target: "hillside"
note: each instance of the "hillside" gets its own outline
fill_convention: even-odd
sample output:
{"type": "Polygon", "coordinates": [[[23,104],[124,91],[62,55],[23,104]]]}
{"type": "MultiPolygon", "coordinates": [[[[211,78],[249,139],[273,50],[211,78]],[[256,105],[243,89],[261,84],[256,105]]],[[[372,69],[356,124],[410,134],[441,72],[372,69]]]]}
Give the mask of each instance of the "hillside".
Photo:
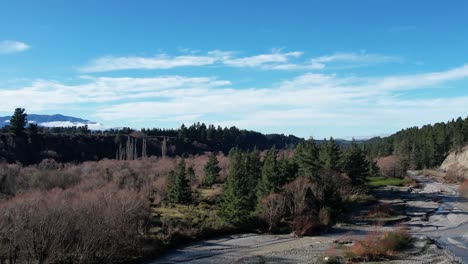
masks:
{"type": "MultiPolygon", "coordinates": [[[[28,122],[37,124],[43,127],[76,127],[83,126],[87,125],[89,129],[94,130],[101,130],[105,129],[104,125],[100,123],[87,120],[80,118],[58,114],[50,115],[32,114],[28,114],[28,122]]],[[[11,116],[2,116],[0,119],[0,127],[3,127],[9,124],[11,116]]]]}
{"type": "Polygon", "coordinates": [[[444,170],[445,171],[468,171],[468,146],[466,146],[460,151],[453,151],[449,154],[440,167],[440,169],[444,170]]]}

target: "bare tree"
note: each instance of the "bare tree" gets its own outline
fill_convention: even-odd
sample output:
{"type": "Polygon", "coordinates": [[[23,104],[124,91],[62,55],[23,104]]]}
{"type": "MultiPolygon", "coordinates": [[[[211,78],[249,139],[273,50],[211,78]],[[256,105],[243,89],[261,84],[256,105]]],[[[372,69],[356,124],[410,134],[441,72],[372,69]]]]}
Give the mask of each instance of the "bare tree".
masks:
{"type": "Polygon", "coordinates": [[[267,196],[261,201],[260,205],[262,214],[262,218],[267,222],[268,226],[268,231],[270,232],[274,230],[277,226],[281,220],[284,215],[285,211],[285,197],[281,194],[276,193],[272,193],[267,196]]]}

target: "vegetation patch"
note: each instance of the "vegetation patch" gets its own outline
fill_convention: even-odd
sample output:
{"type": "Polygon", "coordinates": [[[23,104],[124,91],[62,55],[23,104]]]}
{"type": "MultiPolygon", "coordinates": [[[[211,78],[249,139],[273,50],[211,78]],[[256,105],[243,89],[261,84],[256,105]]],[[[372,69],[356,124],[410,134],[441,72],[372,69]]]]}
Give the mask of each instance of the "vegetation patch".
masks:
{"type": "Polygon", "coordinates": [[[322,258],[323,263],[350,263],[372,261],[377,261],[396,257],[398,253],[410,247],[412,239],[405,228],[400,228],[390,231],[380,231],[376,230],[370,233],[360,240],[355,241],[349,245],[338,245],[327,252],[326,256],[322,258]]]}
{"type": "Polygon", "coordinates": [[[375,187],[392,186],[403,186],[411,182],[411,180],[406,178],[407,179],[397,178],[390,178],[378,176],[374,176],[376,177],[368,177],[367,180],[367,185],[371,187],[375,187]]]}

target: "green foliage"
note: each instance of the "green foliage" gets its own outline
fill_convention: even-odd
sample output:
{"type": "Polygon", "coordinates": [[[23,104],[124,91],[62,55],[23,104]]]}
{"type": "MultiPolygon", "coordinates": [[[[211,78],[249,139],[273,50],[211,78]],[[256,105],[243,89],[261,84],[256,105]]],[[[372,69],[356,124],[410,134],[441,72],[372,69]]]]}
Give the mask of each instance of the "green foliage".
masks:
{"type": "Polygon", "coordinates": [[[395,134],[384,138],[375,138],[370,140],[364,144],[364,148],[369,156],[373,158],[392,155],[401,155],[400,159],[401,169],[410,168],[418,169],[427,168],[432,168],[440,165],[451,150],[460,151],[464,145],[468,140],[468,118],[462,119],[461,117],[455,120],[452,120],[446,123],[437,123],[433,125],[426,125],[420,128],[414,127],[402,130],[395,134]]]}
{"type": "Polygon", "coordinates": [[[294,180],[295,179],[298,172],[298,167],[294,159],[293,159],[288,158],[285,153],[284,155],[282,155],[278,161],[279,184],[281,186],[285,184],[294,180]]]}
{"type": "Polygon", "coordinates": [[[205,173],[203,181],[203,185],[206,186],[210,187],[215,183],[219,176],[221,169],[219,166],[219,162],[217,158],[215,153],[214,152],[210,155],[209,159],[204,168],[204,173],[205,173]]]}
{"type": "Polygon", "coordinates": [[[375,177],[368,177],[367,180],[367,185],[373,187],[392,186],[401,186],[410,182],[410,180],[398,178],[389,178],[377,176],[373,176],[375,177]]]}
{"type": "Polygon", "coordinates": [[[24,108],[16,108],[13,115],[10,120],[10,130],[13,134],[17,135],[21,135],[24,134],[25,129],[27,122],[27,115],[24,108]]]}
{"type": "Polygon", "coordinates": [[[274,146],[267,152],[263,162],[263,164],[260,181],[257,186],[257,200],[259,201],[269,194],[278,191],[280,181],[277,158],[278,152],[274,146]]]}
{"type": "Polygon", "coordinates": [[[341,153],[339,146],[336,143],[332,136],[328,142],[325,138],[320,145],[319,158],[323,168],[328,170],[339,171],[340,171],[340,167],[341,153]]]}
{"type": "Polygon", "coordinates": [[[250,202],[250,207],[253,208],[256,203],[256,190],[258,182],[261,176],[262,170],[262,164],[259,151],[255,149],[255,150],[251,152],[246,154],[244,160],[245,164],[244,164],[246,172],[248,179],[248,188],[249,190],[248,199],[250,202]]]}
{"type": "Polygon", "coordinates": [[[296,150],[294,158],[298,166],[298,176],[303,176],[307,177],[316,178],[321,167],[321,166],[318,154],[319,154],[319,150],[316,144],[314,139],[310,138],[312,139],[307,140],[304,144],[299,144],[296,150]]]}
{"type": "Polygon", "coordinates": [[[175,178],[170,186],[169,193],[169,200],[174,203],[182,203],[182,204],[191,202],[191,194],[190,183],[187,178],[185,161],[182,159],[178,165],[178,170],[176,175],[175,173],[175,178]]]}
{"type": "Polygon", "coordinates": [[[192,184],[196,182],[196,175],[193,167],[191,165],[187,170],[187,177],[191,185],[192,184]]]}
{"type": "Polygon", "coordinates": [[[244,154],[238,149],[236,148],[230,151],[230,160],[229,171],[226,182],[224,187],[222,200],[220,205],[219,212],[220,217],[225,221],[232,224],[237,225],[245,223],[248,219],[251,211],[250,204],[248,199],[249,191],[249,180],[245,170],[244,161],[243,163],[244,154]]]}
{"type": "Polygon", "coordinates": [[[361,185],[365,183],[365,179],[369,176],[369,163],[364,153],[354,141],[348,149],[347,149],[343,158],[343,170],[351,179],[353,185],[361,185]]]}

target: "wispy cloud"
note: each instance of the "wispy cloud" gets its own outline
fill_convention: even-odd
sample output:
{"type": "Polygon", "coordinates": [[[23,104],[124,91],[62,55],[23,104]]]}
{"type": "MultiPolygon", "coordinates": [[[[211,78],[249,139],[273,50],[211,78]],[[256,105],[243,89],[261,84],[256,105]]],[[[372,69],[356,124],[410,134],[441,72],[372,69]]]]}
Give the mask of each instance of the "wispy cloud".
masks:
{"type": "Polygon", "coordinates": [[[393,62],[397,62],[401,61],[401,58],[395,56],[391,56],[385,55],[368,53],[364,51],[359,52],[345,53],[335,53],[331,55],[327,55],[318,57],[311,59],[311,62],[317,64],[321,64],[328,67],[330,66],[341,67],[354,66],[354,67],[366,65],[385,63],[393,62]]]}
{"type": "Polygon", "coordinates": [[[26,50],[30,48],[30,46],[25,43],[16,41],[8,40],[3,40],[5,41],[0,41],[0,54],[8,54],[21,52],[26,50]]]}
{"type": "Polygon", "coordinates": [[[53,81],[37,81],[30,86],[18,89],[8,89],[0,90],[0,96],[4,102],[0,107],[0,111],[9,111],[16,106],[24,106],[33,111],[48,109],[65,105],[82,105],[86,103],[94,104],[95,117],[108,122],[118,122],[124,125],[137,117],[142,120],[157,120],[177,122],[188,122],[203,121],[226,125],[237,125],[241,127],[261,130],[274,127],[279,132],[288,129],[292,130],[301,127],[314,127],[329,126],[336,122],[343,130],[341,136],[359,133],[356,128],[371,124],[373,129],[368,130],[369,134],[383,133],[377,128],[390,125],[400,127],[414,124],[415,120],[420,124],[448,119],[466,113],[467,96],[408,100],[400,95],[415,89],[435,89],[442,84],[468,78],[468,64],[445,71],[396,76],[370,77],[362,76],[344,77],[337,74],[307,73],[266,88],[238,88],[235,83],[213,77],[160,76],[149,78],[139,78],[83,77],[84,84],[68,85],[53,81]]]}
{"type": "Polygon", "coordinates": [[[290,58],[297,58],[302,56],[303,52],[294,52],[282,53],[278,51],[268,54],[262,54],[248,57],[228,59],[222,62],[226,65],[236,67],[266,67],[288,62],[290,58]]]}
{"type": "Polygon", "coordinates": [[[187,49],[183,49],[182,53],[189,53],[189,55],[171,56],[163,53],[153,57],[139,57],[135,56],[125,57],[116,57],[110,56],[98,58],[92,61],[87,65],[79,69],[83,72],[103,72],[123,70],[147,69],[171,69],[179,67],[196,67],[212,65],[241,68],[250,68],[264,70],[296,71],[301,70],[320,70],[328,68],[336,69],[342,67],[357,67],[381,63],[397,62],[402,60],[397,57],[363,52],[340,53],[336,53],[304,60],[304,53],[300,51],[284,52],[280,49],[274,49],[269,53],[260,54],[249,56],[235,56],[236,52],[216,50],[208,52],[204,55],[200,55],[200,51],[194,51],[187,49]]]}

